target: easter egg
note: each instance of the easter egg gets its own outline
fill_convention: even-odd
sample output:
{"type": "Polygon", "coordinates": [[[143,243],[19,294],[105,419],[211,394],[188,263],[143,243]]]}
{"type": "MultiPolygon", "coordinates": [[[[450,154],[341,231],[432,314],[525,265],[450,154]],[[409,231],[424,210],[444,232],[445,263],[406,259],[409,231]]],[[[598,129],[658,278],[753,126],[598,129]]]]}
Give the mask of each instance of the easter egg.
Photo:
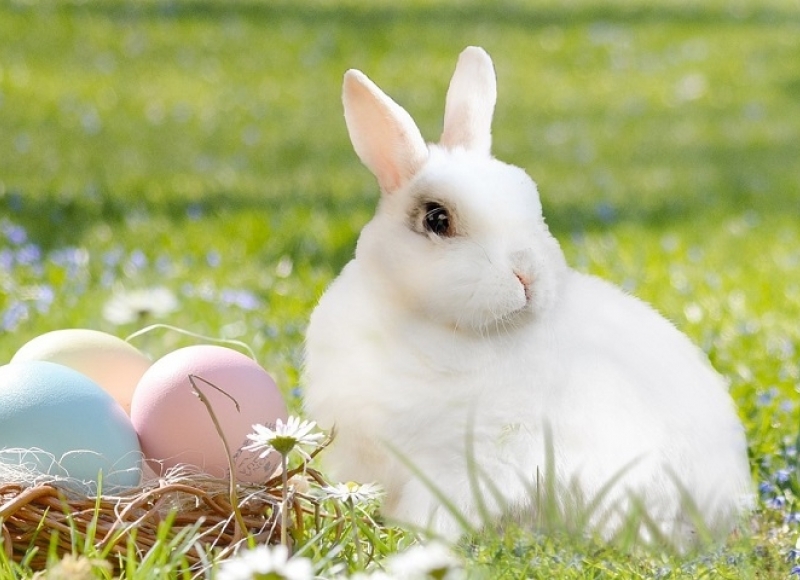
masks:
{"type": "Polygon", "coordinates": [[[273,425],[278,418],[286,421],[287,415],[286,406],[273,379],[258,363],[241,353],[225,347],[210,345],[196,345],[173,351],[155,362],[143,375],[134,392],[131,409],[131,420],[138,433],[145,457],[156,461],[162,471],[178,465],[190,465],[214,477],[229,477],[229,457],[233,458],[236,481],[253,483],[264,482],[274,473],[280,458],[274,453],[259,459],[259,453],[243,449],[250,441],[246,436],[253,432],[252,424],[273,425]],[[215,426],[209,409],[195,393],[195,388],[205,396],[227,443],[226,448],[215,426]]]}
{"type": "Polygon", "coordinates": [[[139,380],[151,363],[150,359],[133,346],[118,337],[103,332],[86,329],[64,329],[49,332],[34,338],[20,348],[12,358],[12,362],[36,360],[53,362],[67,366],[87,376],[104,389],[129,413],[132,394],[139,380]]]}
{"type": "Polygon", "coordinates": [[[0,367],[0,464],[14,467],[22,465],[52,476],[74,478],[88,483],[97,482],[100,470],[103,478],[102,490],[136,486],[140,483],[142,456],[136,433],[129,418],[119,404],[106,392],[86,376],[68,367],[47,361],[18,361],[0,367]]]}

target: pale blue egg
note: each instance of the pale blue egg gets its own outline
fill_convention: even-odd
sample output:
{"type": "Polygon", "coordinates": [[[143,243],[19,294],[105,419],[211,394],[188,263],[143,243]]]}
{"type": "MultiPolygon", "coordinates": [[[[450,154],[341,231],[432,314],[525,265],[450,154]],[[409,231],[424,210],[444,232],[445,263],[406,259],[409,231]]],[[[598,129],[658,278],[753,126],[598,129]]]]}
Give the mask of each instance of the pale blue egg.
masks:
{"type": "Polygon", "coordinates": [[[137,435],[126,413],[113,397],[85,375],[63,365],[44,361],[22,361],[0,366],[0,463],[12,467],[22,464],[51,476],[76,478],[93,486],[98,480],[98,473],[102,472],[102,491],[117,490],[121,487],[134,487],[140,483],[142,457],[137,435]]]}

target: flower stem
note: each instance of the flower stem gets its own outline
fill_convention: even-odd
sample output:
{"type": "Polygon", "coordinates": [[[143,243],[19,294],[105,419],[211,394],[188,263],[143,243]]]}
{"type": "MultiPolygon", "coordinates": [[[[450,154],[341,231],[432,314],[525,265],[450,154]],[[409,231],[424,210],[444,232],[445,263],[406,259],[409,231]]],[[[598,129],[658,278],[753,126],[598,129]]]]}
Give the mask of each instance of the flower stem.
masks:
{"type": "Polygon", "coordinates": [[[286,453],[281,453],[282,485],[281,519],[281,545],[288,547],[288,537],[287,535],[288,519],[288,462],[286,453]]]}
{"type": "Polygon", "coordinates": [[[359,540],[358,533],[357,519],[354,501],[350,497],[346,501],[351,520],[351,528],[355,545],[355,559],[357,565],[361,565],[363,559],[362,548],[359,540]]]}
{"type": "Polygon", "coordinates": [[[223,445],[228,463],[230,476],[229,483],[229,500],[234,514],[236,525],[234,536],[237,540],[243,536],[246,532],[247,528],[239,508],[236,480],[236,468],[223,430],[216,415],[213,410],[210,402],[203,392],[196,386],[195,379],[201,381],[229,398],[234,404],[238,412],[239,406],[237,401],[226,392],[207,380],[199,376],[190,374],[188,376],[193,392],[197,396],[207,409],[211,419],[223,445]]]}

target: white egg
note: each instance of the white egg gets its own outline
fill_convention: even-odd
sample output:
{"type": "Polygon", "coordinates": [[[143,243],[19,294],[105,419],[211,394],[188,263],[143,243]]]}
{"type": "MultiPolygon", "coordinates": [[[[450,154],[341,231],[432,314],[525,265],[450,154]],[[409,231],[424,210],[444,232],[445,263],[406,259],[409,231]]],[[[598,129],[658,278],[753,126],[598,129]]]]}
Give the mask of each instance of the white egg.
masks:
{"type": "Polygon", "coordinates": [[[133,392],[139,380],[151,364],[151,360],[132,345],[117,337],[100,331],[85,329],[63,329],[49,332],[32,339],[18,350],[10,362],[31,361],[35,360],[53,362],[69,367],[87,376],[109,393],[123,408],[129,414],[133,392]]]}

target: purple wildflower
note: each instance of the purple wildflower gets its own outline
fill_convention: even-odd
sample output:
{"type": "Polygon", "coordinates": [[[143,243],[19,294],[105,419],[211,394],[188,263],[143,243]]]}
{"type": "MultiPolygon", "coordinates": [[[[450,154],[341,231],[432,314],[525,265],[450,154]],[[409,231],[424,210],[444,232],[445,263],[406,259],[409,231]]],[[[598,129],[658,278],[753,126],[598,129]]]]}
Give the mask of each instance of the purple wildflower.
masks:
{"type": "Polygon", "coordinates": [[[130,254],[128,263],[131,268],[135,270],[139,270],[143,268],[147,265],[148,261],[146,255],[141,250],[137,249],[130,254]]]}
{"type": "Polygon", "coordinates": [[[260,301],[253,293],[246,290],[226,289],[221,292],[220,298],[223,302],[229,305],[233,305],[243,309],[244,310],[254,310],[260,307],[260,301]]]}
{"type": "Polygon", "coordinates": [[[14,245],[23,245],[28,239],[26,230],[21,226],[7,222],[2,224],[2,231],[10,243],[14,245]]]}
{"type": "Polygon", "coordinates": [[[213,268],[218,267],[221,263],[221,256],[219,252],[213,250],[206,253],[206,261],[209,266],[213,268]]]}
{"type": "Polygon", "coordinates": [[[37,263],[41,260],[42,254],[41,250],[38,245],[32,243],[28,243],[19,248],[16,254],[16,262],[22,265],[32,265],[37,263]]]}
{"type": "Polygon", "coordinates": [[[775,481],[779,484],[784,484],[788,482],[792,472],[788,469],[784,468],[778,470],[775,474],[775,481]]]}
{"type": "Polygon", "coordinates": [[[769,499],[765,501],[765,505],[770,509],[778,511],[782,510],[786,505],[787,501],[784,496],[779,495],[769,499]]]}
{"type": "Polygon", "coordinates": [[[16,330],[20,323],[28,318],[29,314],[28,306],[23,302],[18,301],[11,304],[2,315],[2,320],[0,320],[0,328],[7,331],[11,331],[16,330]]]}
{"type": "Polygon", "coordinates": [[[42,285],[37,288],[35,294],[36,308],[39,313],[48,313],[55,298],[55,293],[52,287],[48,285],[42,285]]]}
{"type": "Polygon", "coordinates": [[[9,271],[13,268],[14,262],[14,252],[7,248],[2,248],[0,251],[0,271],[9,271]]]}
{"type": "Polygon", "coordinates": [[[117,265],[120,261],[123,255],[123,250],[120,248],[116,248],[109,251],[104,254],[102,259],[105,266],[109,267],[113,267],[117,265]]]}
{"type": "Polygon", "coordinates": [[[192,204],[187,207],[187,218],[192,221],[196,221],[203,216],[203,208],[198,204],[192,204]]]}

